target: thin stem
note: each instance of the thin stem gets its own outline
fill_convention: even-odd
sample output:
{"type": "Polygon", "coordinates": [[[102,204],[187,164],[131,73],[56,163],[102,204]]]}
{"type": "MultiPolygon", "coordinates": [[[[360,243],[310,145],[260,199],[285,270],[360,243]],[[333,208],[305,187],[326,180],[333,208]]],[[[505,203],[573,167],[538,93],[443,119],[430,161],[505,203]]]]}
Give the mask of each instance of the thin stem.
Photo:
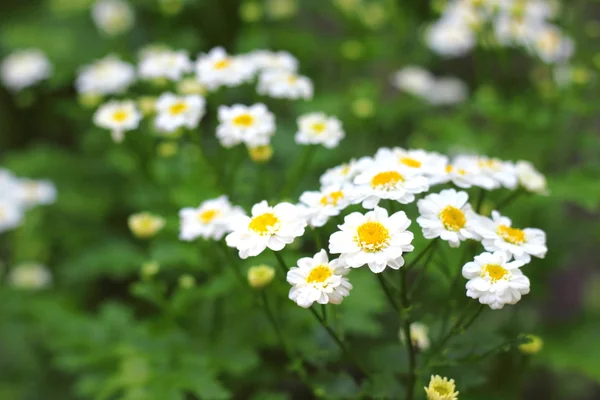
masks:
{"type": "Polygon", "coordinates": [[[272,251],[276,258],[279,266],[284,274],[284,276],[286,276],[289,269],[288,268],[283,258],[279,252],[273,251],[272,251]]]}
{"type": "Polygon", "coordinates": [[[377,274],[375,274],[377,277],[378,281],[388,300],[393,309],[398,313],[400,313],[400,310],[393,297],[389,290],[389,289],[381,273],[377,274]]]}
{"type": "Polygon", "coordinates": [[[304,154],[293,173],[289,178],[286,184],[281,192],[280,198],[284,199],[289,196],[294,187],[295,187],[300,183],[301,179],[304,175],[313,155],[316,150],[317,146],[315,145],[308,145],[304,153],[304,154]]]}
{"type": "Polygon", "coordinates": [[[432,243],[435,243],[432,248],[432,251],[430,251],[425,261],[422,269],[417,277],[413,283],[411,288],[409,292],[409,296],[411,296],[415,292],[419,285],[422,279],[424,278],[427,268],[429,265],[435,254],[438,247],[437,244],[437,239],[432,243]]]}
{"type": "Polygon", "coordinates": [[[439,238],[437,238],[433,240],[419,253],[415,259],[410,262],[407,266],[406,266],[402,268],[409,269],[418,263],[423,256],[430,250],[434,248],[437,244],[439,240],[439,238]]]}
{"type": "Polygon", "coordinates": [[[475,321],[479,316],[481,314],[485,307],[484,304],[480,304],[476,312],[461,329],[463,331],[467,330],[475,321]]]}
{"type": "Polygon", "coordinates": [[[292,358],[289,355],[290,353],[285,341],[284,336],[271,309],[269,305],[268,298],[265,290],[260,290],[261,296],[263,301],[265,314],[266,314],[286,354],[288,354],[288,358],[292,358]]]}
{"type": "Polygon", "coordinates": [[[408,367],[409,371],[408,376],[408,381],[406,387],[406,400],[414,400],[414,389],[416,377],[416,353],[411,339],[410,330],[411,320],[409,311],[410,307],[410,301],[408,295],[407,276],[407,272],[403,267],[400,271],[402,284],[401,289],[401,300],[403,311],[405,314],[402,322],[403,326],[402,326],[405,339],[406,337],[405,344],[408,355],[408,367]]]}
{"type": "Polygon", "coordinates": [[[476,212],[479,214],[481,211],[484,200],[485,199],[486,191],[485,189],[481,188],[479,194],[476,205],[476,212]]]}
{"type": "Polygon", "coordinates": [[[311,228],[312,231],[315,239],[315,243],[318,250],[323,249],[323,245],[320,234],[319,233],[317,229],[313,227],[314,228],[311,228]]]}
{"type": "Polygon", "coordinates": [[[321,306],[323,318],[323,321],[328,325],[327,311],[326,306],[327,305],[323,304],[321,306]]]}

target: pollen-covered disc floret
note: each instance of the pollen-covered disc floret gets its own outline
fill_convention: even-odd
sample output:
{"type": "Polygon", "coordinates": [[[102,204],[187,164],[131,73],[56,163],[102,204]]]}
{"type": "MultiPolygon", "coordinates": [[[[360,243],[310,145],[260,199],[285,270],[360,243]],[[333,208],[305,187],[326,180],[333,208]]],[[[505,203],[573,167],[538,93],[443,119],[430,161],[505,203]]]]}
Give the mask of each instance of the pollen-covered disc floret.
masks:
{"type": "Polygon", "coordinates": [[[311,80],[305,76],[299,75],[292,71],[278,70],[269,70],[262,72],[259,76],[259,80],[257,88],[257,92],[262,95],[266,95],[274,98],[293,99],[297,99],[301,98],[307,100],[313,98],[313,85],[311,80]]]}
{"type": "Polygon", "coordinates": [[[393,269],[398,269],[404,265],[403,254],[414,249],[411,243],[414,237],[413,233],[406,230],[411,222],[403,211],[397,212],[389,216],[387,210],[376,206],[372,211],[368,212],[364,215],[357,212],[352,213],[345,217],[343,224],[339,226],[340,231],[333,233],[329,240],[330,254],[340,254],[340,260],[352,268],[357,268],[367,264],[372,272],[380,273],[388,266],[393,269]]]}
{"type": "Polygon", "coordinates": [[[179,128],[185,128],[192,129],[196,127],[203,116],[205,112],[205,99],[199,95],[178,96],[172,93],[163,93],[157,100],[155,104],[157,115],[155,121],[156,128],[161,132],[170,133],[175,131],[179,128]]]}
{"type": "Polygon", "coordinates": [[[504,252],[501,251],[492,253],[483,253],[475,257],[474,261],[468,263],[463,267],[462,272],[463,276],[469,280],[466,285],[467,292],[467,296],[479,300],[480,303],[488,305],[493,309],[501,309],[506,304],[515,304],[521,299],[522,295],[528,294],[530,290],[530,283],[528,278],[524,275],[520,269],[525,263],[517,260],[509,262],[511,256],[504,252]]]}
{"type": "Polygon", "coordinates": [[[300,205],[303,209],[303,213],[309,225],[313,227],[320,227],[326,224],[330,217],[339,215],[340,211],[352,203],[356,195],[355,190],[352,185],[347,184],[341,185],[331,185],[323,188],[319,191],[308,191],[303,193],[300,197],[300,205]]]}
{"type": "Polygon", "coordinates": [[[342,126],[341,121],[335,117],[327,115],[323,113],[311,113],[303,115],[298,118],[298,131],[295,136],[296,143],[304,145],[311,144],[321,144],[327,148],[335,148],[345,136],[342,126]]]}
{"type": "Polygon", "coordinates": [[[251,106],[247,106],[238,104],[231,106],[220,106],[218,110],[219,126],[218,124],[216,135],[220,142],[225,147],[231,147],[244,142],[248,147],[252,147],[268,145],[271,137],[275,132],[275,119],[273,115],[263,103],[258,103],[251,106]]]}
{"type": "Polygon", "coordinates": [[[516,260],[520,260],[528,264],[531,260],[531,256],[540,258],[544,258],[547,252],[546,241],[546,234],[542,230],[535,228],[528,228],[520,229],[512,226],[512,221],[507,217],[503,216],[497,211],[492,211],[492,219],[483,217],[480,219],[476,229],[482,238],[482,243],[487,252],[503,251],[513,256],[516,260]]]}
{"type": "Polygon", "coordinates": [[[254,67],[252,63],[240,56],[229,55],[222,47],[217,47],[204,54],[200,55],[195,65],[197,80],[208,89],[213,90],[223,86],[231,87],[238,86],[252,79],[254,72],[254,67]]]}
{"type": "Polygon", "coordinates": [[[427,400],[458,400],[458,396],[459,392],[454,390],[456,389],[454,380],[452,379],[448,380],[448,378],[437,375],[432,375],[428,387],[424,387],[427,396],[427,400]]]}
{"type": "Polygon", "coordinates": [[[78,93],[82,94],[97,95],[105,95],[116,94],[124,92],[136,79],[135,68],[130,64],[121,60],[116,55],[109,55],[97,61],[90,65],[83,66],[79,72],[75,82],[75,86],[78,93]]]}
{"type": "Polygon", "coordinates": [[[344,297],[348,296],[352,286],[345,276],[349,271],[339,259],[329,261],[326,250],[321,250],[312,257],[300,258],[297,263],[298,267],[292,267],[287,274],[287,281],[293,286],[290,290],[289,294],[289,298],[297,303],[300,307],[309,308],[315,302],[322,304],[332,303],[333,304],[340,304],[344,297]]]}
{"type": "Polygon", "coordinates": [[[431,239],[439,237],[449,243],[451,247],[458,247],[461,241],[469,239],[481,239],[475,228],[479,218],[473,211],[468,201],[468,194],[465,192],[458,192],[453,189],[448,189],[440,192],[431,194],[418,201],[417,204],[420,216],[417,219],[417,223],[422,227],[424,238],[431,239]]]}
{"type": "Polygon", "coordinates": [[[280,251],[288,244],[292,243],[295,238],[303,235],[306,226],[306,222],[297,206],[289,203],[280,203],[271,208],[266,201],[253,205],[250,217],[242,216],[235,218],[232,222],[232,231],[226,238],[227,245],[238,249],[240,258],[244,259],[261,253],[267,248],[276,251],[280,251]]]}
{"type": "Polygon", "coordinates": [[[216,198],[203,201],[198,208],[185,208],[179,211],[180,223],[180,230],[179,239],[186,241],[192,241],[199,237],[206,239],[218,240],[222,239],[225,234],[232,231],[232,225],[237,219],[245,216],[243,209],[238,206],[233,206],[225,195],[216,198]]]}
{"type": "Polygon", "coordinates": [[[139,123],[142,118],[142,114],[138,110],[134,102],[129,100],[119,101],[114,100],[100,106],[94,115],[94,123],[100,127],[111,130],[112,139],[116,142],[121,142],[124,138],[124,132],[137,129],[139,123]]]}

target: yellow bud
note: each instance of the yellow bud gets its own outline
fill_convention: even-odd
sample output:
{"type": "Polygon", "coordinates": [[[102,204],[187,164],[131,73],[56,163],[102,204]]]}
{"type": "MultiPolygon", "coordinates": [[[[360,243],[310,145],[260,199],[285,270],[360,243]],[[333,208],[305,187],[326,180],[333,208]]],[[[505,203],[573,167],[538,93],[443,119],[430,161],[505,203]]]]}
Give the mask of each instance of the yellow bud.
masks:
{"type": "Polygon", "coordinates": [[[249,23],[259,21],[262,17],[263,11],[261,5],[257,2],[252,1],[248,1],[241,5],[239,10],[240,14],[240,18],[244,21],[249,23]]]}
{"type": "Polygon", "coordinates": [[[160,143],[157,147],[157,153],[160,157],[164,158],[168,158],[173,156],[177,154],[179,146],[177,142],[167,141],[160,143]]]}
{"type": "Polygon", "coordinates": [[[131,215],[128,220],[128,224],[129,228],[135,236],[139,238],[144,239],[150,238],[154,236],[164,227],[165,223],[164,218],[145,212],[144,212],[131,215]]]}
{"type": "Polygon", "coordinates": [[[147,116],[152,114],[155,112],[155,108],[156,98],[152,96],[143,96],[138,99],[138,105],[143,114],[147,116]]]}
{"type": "Polygon", "coordinates": [[[264,145],[260,146],[252,147],[248,148],[248,153],[250,157],[254,162],[259,163],[266,163],[272,158],[273,154],[273,147],[270,145],[264,145]]]}
{"type": "Polygon", "coordinates": [[[150,261],[143,263],[143,264],[141,268],[141,274],[142,278],[146,280],[150,279],[158,273],[160,269],[160,266],[158,262],[154,261],[150,261]]]}
{"type": "Polygon", "coordinates": [[[248,271],[248,280],[251,287],[258,289],[262,288],[266,286],[274,279],[275,271],[273,267],[266,265],[259,265],[251,267],[248,271]]]}
{"type": "Polygon", "coordinates": [[[98,94],[92,93],[84,93],[79,95],[78,99],[80,104],[86,108],[94,108],[99,105],[102,100],[102,96],[98,94]]]}
{"type": "Polygon", "coordinates": [[[196,285],[196,281],[194,277],[189,274],[185,274],[179,277],[179,286],[184,289],[189,289],[195,286],[196,285]]]}
{"type": "Polygon", "coordinates": [[[542,350],[543,346],[543,340],[538,336],[530,334],[525,334],[527,335],[523,335],[523,338],[528,339],[528,342],[519,345],[519,350],[523,353],[527,355],[533,355],[537,353],[542,350]]]}
{"type": "Polygon", "coordinates": [[[206,87],[205,87],[193,77],[189,77],[183,79],[177,83],[176,89],[179,94],[184,95],[190,95],[197,94],[203,96],[205,96],[207,92],[206,87]]]}
{"type": "Polygon", "coordinates": [[[359,98],[353,101],[352,106],[352,110],[355,115],[360,118],[367,118],[371,117],[374,113],[374,105],[372,100],[362,97],[364,98],[359,98]]]}

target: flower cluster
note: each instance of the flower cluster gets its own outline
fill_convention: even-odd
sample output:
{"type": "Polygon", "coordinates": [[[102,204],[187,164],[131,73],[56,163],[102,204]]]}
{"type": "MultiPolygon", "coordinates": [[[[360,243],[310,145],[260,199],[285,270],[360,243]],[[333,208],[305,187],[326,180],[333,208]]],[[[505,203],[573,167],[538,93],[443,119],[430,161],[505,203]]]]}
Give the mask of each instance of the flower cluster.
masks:
{"type": "Polygon", "coordinates": [[[45,180],[35,180],[18,178],[9,171],[5,169],[0,169],[0,233],[19,226],[24,217],[25,211],[38,205],[44,205],[53,203],[56,198],[56,189],[52,182],[45,180]]]}
{"type": "Polygon", "coordinates": [[[510,0],[506,1],[486,0],[475,1],[469,0],[451,0],[446,6],[440,19],[434,23],[428,28],[425,40],[429,48],[436,53],[446,57],[457,57],[469,53],[477,42],[477,35],[490,25],[495,43],[500,46],[521,46],[547,63],[551,64],[560,63],[568,60],[573,55],[574,45],[573,40],[564,34],[560,28],[550,22],[558,13],[555,2],[544,0],[514,1],[510,0]]]}

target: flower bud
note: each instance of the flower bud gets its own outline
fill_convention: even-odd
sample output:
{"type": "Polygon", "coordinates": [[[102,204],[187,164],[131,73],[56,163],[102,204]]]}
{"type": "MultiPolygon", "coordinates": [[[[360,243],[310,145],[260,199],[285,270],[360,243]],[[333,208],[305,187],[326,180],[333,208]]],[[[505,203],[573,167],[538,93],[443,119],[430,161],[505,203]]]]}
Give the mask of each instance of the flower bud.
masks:
{"type": "Polygon", "coordinates": [[[250,157],[254,162],[259,163],[263,163],[267,162],[272,158],[273,152],[273,147],[270,145],[263,145],[261,146],[252,147],[248,148],[248,153],[250,157]]]}
{"type": "Polygon", "coordinates": [[[189,289],[195,286],[196,284],[196,280],[192,275],[188,274],[184,274],[179,277],[179,284],[180,288],[185,289],[189,289]]]}
{"type": "Polygon", "coordinates": [[[49,286],[52,280],[52,276],[47,268],[42,265],[34,263],[27,263],[18,265],[11,269],[8,275],[8,280],[11,285],[17,288],[24,289],[40,289],[49,286]]]}
{"type": "Polygon", "coordinates": [[[144,263],[143,262],[141,269],[141,275],[144,280],[148,280],[155,276],[160,270],[160,266],[158,262],[154,261],[149,261],[144,263]]]}
{"type": "Polygon", "coordinates": [[[150,238],[154,236],[164,227],[165,223],[165,219],[159,216],[154,215],[150,213],[144,212],[131,215],[128,220],[128,225],[130,229],[135,236],[139,238],[144,239],[150,238]]]}
{"type": "Polygon", "coordinates": [[[538,336],[530,334],[522,335],[522,338],[527,340],[527,342],[523,343],[518,346],[519,349],[523,354],[530,355],[538,354],[537,353],[542,350],[543,346],[543,340],[538,336]]]}
{"type": "Polygon", "coordinates": [[[78,98],[79,102],[83,107],[87,108],[92,109],[98,106],[102,100],[102,96],[98,94],[94,93],[81,93],[78,98]]]}
{"type": "Polygon", "coordinates": [[[256,289],[262,288],[266,286],[274,279],[275,271],[273,267],[266,265],[258,265],[251,267],[248,271],[248,279],[250,286],[256,289]]]}

